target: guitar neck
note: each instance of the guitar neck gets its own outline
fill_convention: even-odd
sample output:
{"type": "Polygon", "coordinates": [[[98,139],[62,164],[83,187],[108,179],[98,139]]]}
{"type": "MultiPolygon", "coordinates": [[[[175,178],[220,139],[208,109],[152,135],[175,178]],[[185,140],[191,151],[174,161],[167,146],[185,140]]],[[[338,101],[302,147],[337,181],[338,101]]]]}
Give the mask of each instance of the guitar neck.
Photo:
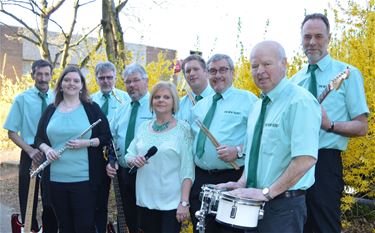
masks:
{"type": "Polygon", "coordinates": [[[117,209],[117,214],[119,233],[129,233],[125,218],[121,196],[118,179],[117,175],[114,175],[114,177],[112,179],[115,196],[116,203],[117,209]]]}
{"type": "Polygon", "coordinates": [[[25,217],[24,228],[24,232],[33,232],[31,231],[32,223],[32,218],[34,203],[35,190],[36,182],[37,181],[36,176],[32,177],[31,176],[30,180],[28,192],[27,205],[25,217]]]}
{"type": "Polygon", "coordinates": [[[321,104],[331,91],[332,89],[331,84],[330,82],[319,96],[317,99],[319,103],[320,104],[321,104]]]}

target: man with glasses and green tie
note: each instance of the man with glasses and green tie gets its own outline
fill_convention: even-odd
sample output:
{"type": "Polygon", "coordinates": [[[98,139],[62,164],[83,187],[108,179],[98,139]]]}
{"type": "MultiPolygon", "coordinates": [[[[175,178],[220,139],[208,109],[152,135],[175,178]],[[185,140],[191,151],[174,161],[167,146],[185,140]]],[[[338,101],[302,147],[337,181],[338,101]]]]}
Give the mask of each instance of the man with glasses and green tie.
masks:
{"type": "Polygon", "coordinates": [[[302,44],[304,52],[308,60],[308,65],[297,73],[292,79],[293,82],[307,89],[316,97],[320,95],[331,81],[340,73],[349,68],[349,77],[342,84],[340,88],[329,94],[321,104],[322,108],[322,121],[320,133],[318,160],[316,166],[315,179],[315,183],[307,192],[306,198],[307,202],[308,217],[305,227],[305,233],[316,232],[322,232],[341,233],[341,212],[340,207],[342,194],[344,187],[342,168],[341,152],[346,150],[349,138],[354,137],[363,136],[367,134],[368,126],[368,117],[369,111],[366,101],[362,75],[358,69],[350,65],[332,58],[328,53],[328,47],[330,39],[330,27],[328,19],[325,15],[319,13],[315,13],[305,16],[301,28],[302,44]]]}
{"type": "MultiPolygon", "coordinates": [[[[244,162],[243,151],[243,146],[246,133],[248,116],[252,109],[254,103],[257,99],[256,96],[248,91],[237,89],[232,86],[234,74],[234,65],[232,60],[228,55],[220,54],[216,54],[210,58],[207,63],[209,84],[215,92],[201,100],[192,108],[191,126],[195,137],[193,148],[194,159],[196,166],[195,173],[196,177],[190,195],[190,210],[191,216],[194,226],[193,228],[196,233],[196,223],[195,212],[200,209],[201,204],[199,197],[202,185],[207,184],[216,184],[232,180],[236,180],[241,176],[244,162]],[[196,123],[196,120],[201,121],[209,130],[219,142],[218,148],[210,141],[196,123]],[[235,170],[229,163],[236,163],[241,169],[235,170]]],[[[213,216],[206,216],[206,232],[232,232],[236,229],[226,227],[215,222],[213,216]]]]}
{"type": "MultiPolygon", "coordinates": [[[[141,65],[135,63],[127,66],[123,74],[123,79],[128,93],[132,101],[115,114],[114,120],[111,124],[111,128],[113,131],[113,137],[116,145],[119,151],[118,156],[123,158],[127,152],[127,148],[137,133],[137,129],[142,122],[152,119],[153,115],[149,107],[149,101],[150,95],[148,92],[148,76],[145,70],[141,65]]],[[[129,168],[126,167],[126,163],[122,163],[120,169],[116,163],[115,169],[108,164],[107,167],[107,173],[111,178],[117,171],[122,199],[123,201],[123,207],[128,227],[130,233],[134,233],[138,232],[137,225],[137,208],[136,203],[135,184],[136,174],[129,174],[129,168]]],[[[124,161],[124,159],[119,159],[119,161],[124,161]]]]}
{"type": "MultiPolygon", "coordinates": [[[[43,153],[38,149],[33,146],[39,120],[43,112],[48,104],[52,103],[54,99],[54,95],[49,86],[52,76],[53,67],[48,61],[42,60],[38,60],[32,63],[32,71],[31,76],[35,83],[33,87],[16,96],[8,116],[3,127],[4,129],[8,130],[8,136],[17,146],[21,148],[21,152],[19,168],[19,201],[22,221],[24,224],[30,178],[30,173],[31,165],[39,165],[45,158],[43,153]],[[38,108],[35,106],[41,106],[38,108]]],[[[53,211],[45,198],[43,198],[43,212],[42,219],[44,232],[57,232],[57,222],[53,211]]],[[[35,185],[34,207],[33,214],[36,212],[38,196],[39,177],[35,185]]],[[[38,223],[36,218],[36,214],[32,218],[32,230],[38,232],[38,223]]]]}
{"type": "Polygon", "coordinates": [[[190,121],[191,113],[191,109],[195,103],[199,101],[205,97],[210,95],[213,93],[213,89],[208,85],[208,75],[206,65],[206,63],[202,57],[198,55],[189,55],[182,63],[182,67],[183,73],[188,84],[192,92],[191,96],[194,100],[194,104],[187,94],[180,99],[180,108],[176,116],[177,119],[184,120],[188,122],[190,121]]]}
{"type": "MultiPolygon", "coordinates": [[[[108,62],[101,62],[96,65],[95,71],[96,81],[100,88],[99,91],[91,95],[93,101],[99,105],[109,121],[110,125],[116,112],[118,111],[130,102],[130,98],[126,92],[115,88],[116,80],[116,68],[113,63],[106,61],[108,62]]],[[[97,233],[105,233],[106,231],[107,220],[108,210],[108,201],[110,186],[110,178],[106,177],[105,181],[99,191],[98,201],[98,205],[96,211],[96,229],[97,233]]],[[[111,127],[111,131],[113,135],[113,133],[111,127]]]]}
{"type": "Polygon", "coordinates": [[[229,193],[239,197],[265,202],[263,219],[259,220],[257,229],[248,230],[244,232],[272,233],[287,232],[302,233],[306,215],[305,192],[314,182],[314,165],[317,159],[319,140],[319,132],[321,121],[321,112],[319,104],[308,91],[290,82],[286,77],[287,61],[283,47],[275,41],[264,41],[259,43],[253,48],[250,57],[251,71],[255,84],[262,90],[262,98],[254,105],[254,109],[249,116],[246,157],[244,173],[238,181],[217,185],[222,188],[235,189],[229,193]]]}

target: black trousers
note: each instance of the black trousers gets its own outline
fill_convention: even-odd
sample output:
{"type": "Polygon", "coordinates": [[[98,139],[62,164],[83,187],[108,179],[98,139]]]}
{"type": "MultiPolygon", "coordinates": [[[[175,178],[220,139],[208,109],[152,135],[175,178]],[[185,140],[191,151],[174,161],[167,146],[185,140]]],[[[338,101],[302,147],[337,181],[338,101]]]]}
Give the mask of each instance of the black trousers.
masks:
{"type": "Polygon", "coordinates": [[[106,230],[108,215],[108,203],[111,180],[109,176],[105,176],[103,180],[103,184],[99,187],[98,192],[97,204],[95,214],[95,220],[96,232],[99,233],[105,233],[107,229],[106,230]]]}
{"type": "MultiPolygon", "coordinates": [[[[19,174],[18,193],[21,216],[22,221],[24,224],[27,205],[27,201],[29,189],[30,179],[30,171],[32,160],[29,156],[25,151],[21,150],[19,169],[19,174]]],[[[51,206],[47,203],[43,203],[42,219],[43,223],[43,233],[57,233],[57,221],[54,213],[51,206]]],[[[36,181],[34,197],[33,211],[32,218],[32,228],[34,231],[38,231],[38,223],[36,218],[38,199],[40,179],[37,175],[36,181]]],[[[43,193],[43,186],[42,191],[43,193]]]]}
{"type": "Polygon", "coordinates": [[[275,199],[270,201],[265,204],[264,209],[264,218],[258,221],[258,225],[256,229],[248,230],[244,232],[249,233],[302,233],[304,224],[306,220],[306,212],[305,195],[301,195],[301,196],[286,198],[275,199]]]}
{"type": "MultiPolygon", "coordinates": [[[[243,170],[243,166],[237,171],[233,169],[222,170],[216,171],[206,171],[196,166],[195,173],[195,180],[191,190],[189,199],[190,203],[190,212],[193,225],[193,230],[195,233],[197,232],[196,227],[198,221],[195,216],[195,212],[199,210],[201,206],[201,201],[199,200],[199,196],[201,191],[201,187],[205,184],[214,184],[223,183],[231,181],[237,181],[241,177],[243,170]]],[[[209,215],[205,217],[206,227],[205,232],[210,233],[238,232],[242,232],[244,231],[233,228],[220,224],[215,221],[215,216],[209,215]]]]}
{"type": "Polygon", "coordinates": [[[139,224],[141,232],[146,233],[179,233],[181,228],[181,223],[178,222],[176,218],[176,209],[167,211],[155,210],[151,210],[147,208],[142,207],[138,207],[139,224]]]}
{"type": "Polygon", "coordinates": [[[337,233],[341,233],[341,212],[340,207],[342,194],[344,187],[342,162],[340,150],[330,149],[319,149],[318,158],[315,168],[315,182],[313,186],[307,190],[306,200],[307,208],[307,221],[304,228],[304,233],[311,233],[313,232],[318,233],[322,232],[337,233]]]}
{"type": "Polygon", "coordinates": [[[128,227],[129,231],[129,233],[137,233],[138,231],[139,226],[138,221],[138,215],[137,211],[138,211],[136,203],[135,183],[136,181],[136,173],[134,174],[129,174],[129,169],[127,168],[120,167],[117,173],[118,175],[119,187],[120,189],[123,206],[123,208],[126,220],[126,223],[128,227]]]}
{"type": "Polygon", "coordinates": [[[83,182],[66,183],[54,182],[50,182],[50,194],[52,205],[57,217],[58,221],[59,233],[95,233],[95,217],[96,201],[97,195],[90,186],[89,181],[85,181],[83,182]]]}

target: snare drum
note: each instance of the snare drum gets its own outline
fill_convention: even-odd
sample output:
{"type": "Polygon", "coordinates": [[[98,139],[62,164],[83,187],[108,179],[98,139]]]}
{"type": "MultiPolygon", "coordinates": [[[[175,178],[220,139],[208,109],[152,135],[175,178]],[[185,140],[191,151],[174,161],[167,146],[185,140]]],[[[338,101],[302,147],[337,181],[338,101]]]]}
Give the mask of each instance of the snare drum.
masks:
{"type": "Polygon", "coordinates": [[[220,194],[223,190],[216,188],[215,185],[211,184],[204,184],[201,188],[200,196],[199,198],[201,201],[201,210],[206,210],[207,212],[207,214],[216,214],[218,206],[220,194]]]}
{"type": "Polygon", "coordinates": [[[246,229],[253,228],[257,227],[258,219],[261,219],[263,216],[263,201],[258,201],[250,199],[241,198],[228,194],[228,192],[222,192],[220,196],[219,201],[218,208],[216,216],[216,221],[225,225],[241,229],[246,229]]]}

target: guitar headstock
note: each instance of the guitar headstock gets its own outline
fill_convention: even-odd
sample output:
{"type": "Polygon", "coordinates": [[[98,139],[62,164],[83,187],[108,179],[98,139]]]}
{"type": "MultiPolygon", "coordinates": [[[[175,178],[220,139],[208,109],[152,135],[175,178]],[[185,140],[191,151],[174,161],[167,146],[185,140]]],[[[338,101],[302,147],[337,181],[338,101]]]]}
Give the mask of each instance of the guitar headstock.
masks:
{"type": "Polygon", "coordinates": [[[334,87],[334,89],[338,90],[342,84],[344,80],[348,78],[349,76],[350,70],[349,72],[349,67],[346,67],[348,68],[344,71],[338,74],[335,79],[332,80],[330,84],[332,86],[332,90],[334,87]]]}

